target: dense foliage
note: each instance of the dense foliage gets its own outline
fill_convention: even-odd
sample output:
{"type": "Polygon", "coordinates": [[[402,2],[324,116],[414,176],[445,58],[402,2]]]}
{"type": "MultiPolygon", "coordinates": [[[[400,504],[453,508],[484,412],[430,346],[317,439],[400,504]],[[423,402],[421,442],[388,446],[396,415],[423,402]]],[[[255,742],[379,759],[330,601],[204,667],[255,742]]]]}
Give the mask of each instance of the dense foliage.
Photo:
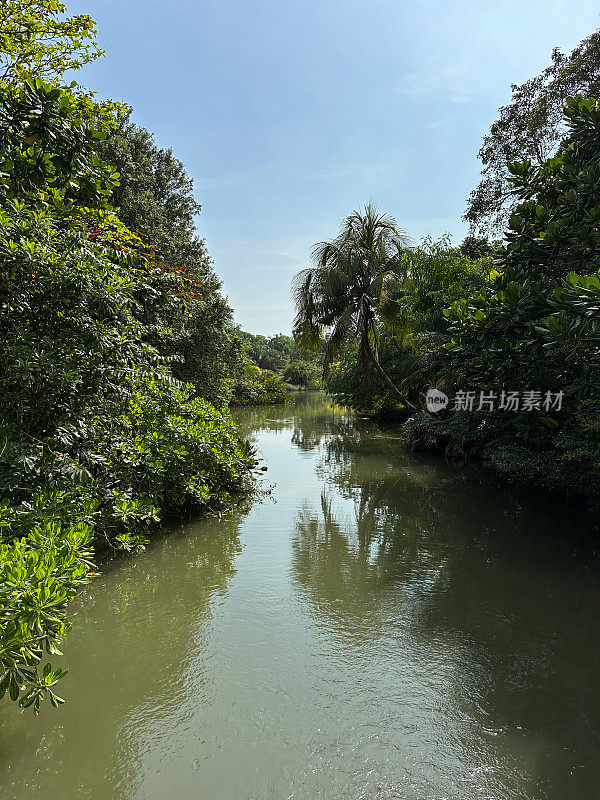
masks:
{"type": "Polygon", "coordinates": [[[514,415],[503,412],[471,414],[454,413],[444,420],[414,420],[410,435],[419,442],[424,436],[487,457],[506,474],[553,488],[564,488],[592,495],[600,490],[600,360],[600,102],[578,96],[567,101],[564,111],[568,133],[556,155],[537,167],[528,162],[510,164],[513,187],[521,202],[511,216],[504,245],[498,250],[488,284],[481,293],[456,301],[446,312],[451,324],[444,371],[455,383],[488,391],[537,391],[541,395],[564,393],[562,408],[539,406],[514,415]]]}
{"type": "Polygon", "coordinates": [[[388,380],[375,381],[370,397],[365,395],[360,342],[361,320],[348,300],[362,284],[360,271],[348,282],[349,271],[336,262],[326,275],[309,271],[304,275],[308,312],[329,326],[330,344],[337,345],[339,320],[345,324],[341,348],[327,380],[327,389],[337,401],[365,410],[404,419],[403,439],[412,447],[443,449],[449,454],[484,458],[509,478],[552,489],[595,496],[600,489],[600,237],[600,102],[580,96],[566,100],[562,127],[566,135],[555,154],[541,163],[515,162],[508,165],[512,194],[517,199],[503,242],[492,243],[471,235],[456,249],[446,241],[424,241],[420,247],[399,249],[387,262],[383,280],[366,292],[372,304],[379,365],[388,380]],[[467,409],[454,402],[438,414],[424,413],[424,394],[433,387],[453,398],[459,391],[469,391],[477,401],[467,409]],[[521,406],[504,402],[511,393],[524,401],[521,406]],[[322,280],[324,289],[314,293],[311,283],[322,280]],[[482,392],[489,402],[479,402],[482,392]],[[394,387],[407,399],[403,402],[394,387]]]}
{"type": "MultiPolygon", "coordinates": [[[[0,693],[37,712],[43,698],[60,705],[54,686],[66,671],[49,663],[69,627],[67,605],[79,588],[95,574],[94,551],[99,545],[131,549],[143,544],[149,528],[161,515],[218,508],[247,487],[254,460],[250,446],[238,436],[226,410],[215,408],[202,394],[224,403],[234,374],[209,379],[210,363],[221,351],[212,342],[231,321],[201,242],[190,233],[191,215],[173,208],[165,196],[156,197],[155,212],[164,203],[165,234],[161,240],[154,225],[133,233],[112,208],[123,183],[101,146],[114,131],[120,109],[113,103],[98,103],[75,85],[68,87],[33,75],[51,68],[58,56],[50,37],[0,85],[0,620],[0,693]],[[194,337],[213,355],[186,354],[186,347],[194,350],[194,337]],[[178,243],[167,226],[176,228],[181,219],[178,243]],[[187,368],[193,382],[180,380],[187,368]],[[170,261],[163,257],[171,241],[170,261]]],[[[76,66],[75,52],[66,47],[63,66],[76,66]]],[[[59,31],[79,42],[71,20],[59,31]]],[[[57,3],[22,4],[23,10],[37,5],[60,11],[57,3]]],[[[22,32],[12,29],[18,46],[22,32]]],[[[190,190],[182,177],[183,195],[190,190]]]]}
{"type": "MultiPolygon", "coordinates": [[[[447,338],[447,322],[444,311],[451,303],[468,293],[480,290],[492,265],[488,258],[473,260],[463,255],[460,249],[452,247],[448,239],[444,238],[436,242],[427,238],[419,247],[403,249],[394,266],[395,280],[388,294],[386,324],[380,327],[378,356],[380,365],[415,407],[419,404],[423,390],[439,377],[440,353],[447,338]]],[[[356,361],[355,348],[346,348],[327,379],[327,390],[338,402],[357,408],[365,409],[362,387],[362,371],[356,361]]],[[[384,381],[374,382],[371,398],[366,408],[381,414],[406,418],[412,411],[390,391],[384,381]]]]}
{"type": "Polygon", "coordinates": [[[263,370],[249,361],[245,366],[242,373],[233,387],[231,406],[266,405],[284,403],[291,401],[291,396],[280,376],[269,370],[263,370]]]}
{"type": "Polygon", "coordinates": [[[305,353],[294,338],[281,334],[270,337],[238,331],[245,363],[233,386],[231,405],[272,404],[289,402],[293,400],[290,390],[320,388],[321,380],[320,353],[318,349],[314,352],[305,353]]]}
{"type": "Polygon", "coordinates": [[[252,363],[264,370],[275,373],[291,386],[306,389],[315,389],[321,387],[321,358],[326,344],[325,340],[321,340],[316,349],[308,352],[303,349],[295,338],[281,334],[270,337],[242,332],[241,337],[246,349],[246,353],[252,363]]]}
{"type": "Polygon", "coordinates": [[[100,145],[101,154],[119,173],[119,184],[112,189],[111,203],[119,209],[119,218],[145,242],[151,244],[157,258],[174,269],[184,269],[202,289],[202,301],[181,307],[178,314],[171,317],[169,332],[153,342],[164,356],[173,356],[172,371],[177,378],[193,384],[196,394],[221,406],[229,400],[233,386],[243,379],[245,363],[240,335],[234,324],[232,311],[220,290],[220,282],[215,273],[204,241],[197,236],[194,219],[201,209],[193,194],[193,185],[182,164],[169,149],[159,149],[148,130],[131,123],[129,112],[119,115],[118,125],[100,145]]]}

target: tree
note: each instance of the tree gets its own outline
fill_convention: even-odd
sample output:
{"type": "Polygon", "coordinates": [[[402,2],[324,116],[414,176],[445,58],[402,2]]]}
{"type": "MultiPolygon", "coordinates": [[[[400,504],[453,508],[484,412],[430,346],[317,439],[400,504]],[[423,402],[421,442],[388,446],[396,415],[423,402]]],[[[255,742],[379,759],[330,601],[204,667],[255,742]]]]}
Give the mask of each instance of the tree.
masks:
{"type": "Polygon", "coordinates": [[[295,352],[296,347],[294,341],[291,337],[280,334],[270,337],[259,334],[254,335],[246,332],[241,332],[247,349],[247,354],[258,367],[282,374],[295,352]]]}
{"type": "Polygon", "coordinates": [[[301,346],[308,348],[318,346],[323,330],[331,330],[323,359],[323,373],[327,375],[335,357],[351,339],[358,338],[358,359],[361,366],[364,402],[368,403],[371,393],[371,373],[372,367],[404,406],[412,406],[383,370],[378,360],[379,326],[383,319],[388,318],[388,291],[398,281],[397,271],[403,249],[408,246],[409,240],[399,229],[394,219],[380,213],[370,203],[363,212],[355,210],[342,224],[339,235],[333,240],[315,245],[313,254],[314,266],[301,271],[295,276],[293,289],[297,312],[294,324],[294,333],[301,346]]]}
{"type": "Polygon", "coordinates": [[[220,405],[228,401],[232,384],[243,370],[243,356],[238,334],[235,329],[232,310],[220,291],[221,283],[215,272],[204,241],[196,233],[195,218],[202,208],[194,197],[192,180],[187,174],[181,161],[174,156],[172,150],[159,148],[148,130],[131,122],[129,112],[120,116],[117,127],[101,144],[101,155],[119,172],[119,182],[111,194],[111,202],[118,210],[119,217],[127,227],[153,246],[160,260],[191,275],[207,289],[202,302],[189,304],[184,313],[170,320],[171,335],[154,342],[164,355],[177,357],[171,368],[177,378],[194,384],[198,395],[220,405]]]}
{"type": "Polygon", "coordinates": [[[595,97],[600,96],[600,29],[581,42],[569,56],[556,49],[552,52],[552,63],[538,75],[519,85],[512,85],[512,101],[499,109],[499,116],[484,139],[479,155],[483,167],[479,184],[470,195],[464,217],[475,231],[488,234],[501,233],[519,199],[513,194],[509,166],[513,162],[529,161],[533,165],[539,166],[555,152],[565,133],[563,106],[567,97],[581,94],[595,97]]]}
{"type": "Polygon", "coordinates": [[[492,256],[493,251],[493,244],[489,241],[487,237],[483,236],[468,235],[462,241],[458,248],[460,254],[474,260],[484,257],[492,256]]]}
{"type": "Polygon", "coordinates": [[[59,87],[56,83],[31,78],[15,86],[0,83],[0,185],[2,192],[0,202],[17,198],[35,203],[52,202],[56,207],[66,211],[73,205],[92,207],[107,207],[108,199],[118,182],[118,174],[97,156],[99,144],[114,123],[110,105],[94,103],[90,98],[69,88],[59,87]]]}
{"type": "Polygon", "coordinates": [[[169,361],[154,343],[168,340],[168,325],[211,301],[211,292],[187,265],[177,268],[159,259],[155,247],[127,229],[114,213],[109,200],[119,177],[97,154],[110,123],[110,112],[87,96],[42,79],[30,77],[15,84],[0,82],[0,437],[0,693],[37,712],[44,697],[56,706],[62,702],[53,689],[65,671],[40,662],[59,653],[58,644],[68,630],[68,603],[94,572],[92,548],[95,537],[125,550],[143,544],[147,528],[158,519],[160,509],[184,512],[217,507],[245,488],[254,460],[250,445],[240,438],[228,414],[199,398],[173,376],[169,361]]]}
{"type": "MultiPolygon", "coordinates": [[[[399,277],[389,293],[389,305],[395,309],[393,326],[382,327],[379,345],[378,359],[384,370],[394,383],[415,405],[427,386],[438,383],[441,374],[440,359],[448,334],[448,322],[443,310],[460,298],[481,291],[494,264],[488,258],[473,260],[462,254],[460,249],[451,246],[448,236],[437,241],[427,238],[417,247],[404,250],[400,260],[399,277]]],[[[327,391],[340,402],[356,408],[362,405],[359,368],[352,348],[348,348],[327,380],[327,391]]],[[[380,387],[374,387],[369,407],[380,415],[397,416],[393,395],[383,382],[380,387]]]]}
{"type": "Polygon", "coordinates": [[[401,261],[401,273],[403,277],[396,290],[398,313],[395,327],[404,333],[416,349],[428,349],[431,342],[445,341],[448,324],[443,312],[455,300],[481,290],[494,263],[489,258],[480,256],[472,257],[465,254],[462,248],[451,247],[449,236],[435,241],[428,237],[417,247],[403,253],[401,261]]]}
{"type": "Polygon", "coordinates": [[[592,495],[600,491],[600,424],[597,419],[600,402],[600,101],[579,97],[567,99],[564,112],[567,134],[557,153],[537,167],[528,162],[510,164],[511,184],[520,203],[512,214],[503,247],[495,254],[495,269],[481,292],[458,300],[446,312],[451,324],[444,370],[458,385],[501,395],[501,391],[530,392],[538,408],[510,415],[501,410],[477,414],[450,413],[446,419],[432,421],[427,432],[468,442],[468,448],[496,464],[507,475],[555,489],[560,488],[592,495]],[[565,400],[559,406],[551,399],[559,394],[565,400]]]}
{"type": "Polygon", "coordinates": [[[468,372],[467,376],[482,387],[512,382],[514,387],[534,385],[561,386],[579,385],[579,392],[594,385],[600,389],[598,338],[600,315],[598,308],[598,271],[600,267],[600,101],[577,97],[567,99],[564,112],[568,135],[555,156],[536,167],[529,162],[510,164],[511,182],[516,197],[521,201],[511,216],[505,245],[498,251],[490,282],[483,292],[457,301],[447,313],[452,322],[453,346],[450,351],[468,372]]]}
{"type": "Polygon", "coordinates": [[[293,385],[304,388],[310,388],[318,385],[319,377],[319,369],[317,365],[304,360],[297,360],[289,362],[283,373],[284,380],[293,385]]]}
{"type": "Polygon", "coordinates": [[[44,79],[61,77],[67,70],[74,70],[101,57],[105,53],[96,44],[96,23],[89,15],[81,14],[65,18],[66,5],[58,0],[4,0],[0,5],[0,79],[12,83],[19,82],[24,78],[31,77],[44,79]]]}
{"type": "Polygon", "coordinates": [[[118,170],[120,177],[119,185],[112,191],[111,202],[119,211],[119,217],[130,230],[137,232],[152,242],[167,263],[175,263],[179,259],[205,273],[210,272],[210,260],[204,241],[196,237],[195,218],[201,211],[201,206],[194,197],[193,180],[187,175],[183,163],[175,157],[171,149],[159,148],[148,130],[131,122],[131,110],[127,111],[120,116],[116,127],[101,145],[100,150],[103,158],[118,170]]]}

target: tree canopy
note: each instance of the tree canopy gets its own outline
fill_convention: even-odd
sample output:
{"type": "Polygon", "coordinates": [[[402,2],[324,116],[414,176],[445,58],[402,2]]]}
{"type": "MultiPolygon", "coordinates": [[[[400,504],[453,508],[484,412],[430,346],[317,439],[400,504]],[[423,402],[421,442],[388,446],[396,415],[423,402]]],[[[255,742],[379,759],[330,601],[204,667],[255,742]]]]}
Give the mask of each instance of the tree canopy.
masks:
{"type": "Polygon", "coordinates": [[[397,267],[403,250],[409,243],[407,236],[399,229],[394,219],[378,212],[371,203],[363,211],[356,211],[346,218],[336,239],[315,245],[313,255],[314,265],[298,273],[295,278],[293,289],[297,311],[294,327],[295,335],[302,346],[308,348],[317,346],[324,331],[329,331],[323,361],[323,372],[327,375],[335,358],[350,340],[358,338],[358,358],[361,364],[364,401],[368,403],[371,393],[371,371],[373,367],[402,403],[410,404],[381,368],[377,356],[380,322],[389,317],[389,290],[397,280],[397,267]]]}
{"type": "Polygon", "coordinates": [[[568,56],[555,47],[550,65],[539,74],[520,85],[512,85],[512,101],[500,108],[498,117],[485,137],[478,156],[483,165],[480,182],[469,197],[465,217],[473,229],[486,234],[496,235],[502,232],[519,200],[513,193],[513,185],[510,180],[510,163],[527,161],[536,166],[542,165],[556,150],[566,132],[562,107],[568,97],[578,94],[600,97],[600,29],[587,37],[568,56]]]}
{"type": "Polygon", "coordinates": [[[65,11],[61,3],[10,3],[0,11],[4,41],[17,43],[5,53],[6,78],[0,82],[0,525],[0,693],[37,713],[44,698],[56,706],[63,702],[54,689],[67,670],[44,661],[60,656],[59,644],[69,629],[68,607],[77,590],[95,575],[94,549],[97,542],[125,551],[140,548],[161,515],[220,508],[249,487],[251,471],[256,464],[251,446],[239,436],[225,407],[240,356],[231,315],[203,244],[193,229],[193,216],[198,209],[182,165],[167,151],[158,150],[144,130],[123,130],[121,106],[99,102],[76,85],[60,83],[62,73],[94,57],[93,24],[86,16],[57,23],[54,15],[65,11]],[[135,138],[143,142],[134,158],[111,164],[116,151],[126,153],[135,138]],[[153,213],[142,215],[146,202],[153,213]]]}
{"type": "Polygon", "coordinates": [[[70,70],[75,70],[105,54],[96,41],[96,23],[88,14],[66,15],[66,5],[58,0],[4,0],[0,5],[0,79],[14,83],[28,77],[44,79],[58,79],[70,70]]]}
{"type": "Polygon", "coordinates": [[[202,301],[190,304],[177,318],[171,318],[170,334],[154,340],[163,355],[175,357],[172,366],[173,373],[180,379],[193,384],[198,395],[220,405],[227,402],[234,384],[239,380],[244,368],[243,348],[233,320],[233,312],[224,296],[205,243],[196,233],[195,218],[202,208],[193,195],[193,184],[181,161],[174,156],[172,150],[158,147],[150,131],[131,122],[129,112],[119,114],[117,126],[100,144],[101,155],[119,172],[119,181],[111,191],[111,202],[118,210],[119,218],[144,241],[150,244],[159,259],[175,270],[185,270],[203,288],[202,301]]]}

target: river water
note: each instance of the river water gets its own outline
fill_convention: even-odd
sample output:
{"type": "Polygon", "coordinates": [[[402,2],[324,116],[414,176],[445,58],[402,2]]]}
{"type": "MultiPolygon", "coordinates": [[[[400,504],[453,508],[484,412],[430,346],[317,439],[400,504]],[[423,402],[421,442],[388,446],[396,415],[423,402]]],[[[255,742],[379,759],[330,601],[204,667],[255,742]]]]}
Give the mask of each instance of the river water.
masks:
{"type": "Polygon", "coordinates": [[[253,437],[269,469],[264,481],[273,491],[261,501],[219,519],[207,518],[173,528],[136,557],[116,557],[74,604],[74,628],[65,645],[65,660],[72,670],[59,689],[68,702],[57,711],[45,705],[38,720],[4,702],[0,711],[0,798],[14,800],[347,800],[401,798],[408,800],[594,800],[600,797],[600,558],[591,519],[574,505],[502,485],[478,470],[402,453],[395,432],[331,407],[321,394],[305,394],[291,407],[263,407],[237,411],[240,428],[253,437]]]}

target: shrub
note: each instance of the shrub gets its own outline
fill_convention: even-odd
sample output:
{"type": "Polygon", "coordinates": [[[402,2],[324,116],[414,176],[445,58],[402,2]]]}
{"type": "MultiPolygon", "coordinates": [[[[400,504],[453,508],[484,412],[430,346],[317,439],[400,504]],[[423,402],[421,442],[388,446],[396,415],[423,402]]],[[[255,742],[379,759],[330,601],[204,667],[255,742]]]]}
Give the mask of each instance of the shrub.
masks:
{"type": "Polygon", "coordinates": [[[234,385],[231,402],[232,406],[276,404],[292,401],[290,395],[279,376],[267,370],[262,370],[257,366],[248,364],[245,369],[243,379],[234,385]]]}

